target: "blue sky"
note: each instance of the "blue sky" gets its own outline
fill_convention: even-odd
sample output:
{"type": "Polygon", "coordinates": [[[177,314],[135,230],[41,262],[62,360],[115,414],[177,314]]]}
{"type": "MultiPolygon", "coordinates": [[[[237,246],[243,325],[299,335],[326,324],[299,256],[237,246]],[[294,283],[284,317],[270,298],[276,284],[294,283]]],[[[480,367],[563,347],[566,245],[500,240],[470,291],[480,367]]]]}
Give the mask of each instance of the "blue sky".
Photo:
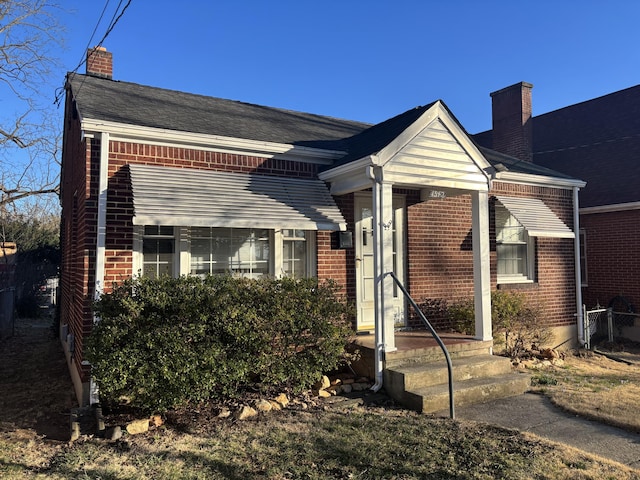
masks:
{"type": "MultiPolygon", "coordinates": [[[[266,105],[376,123],[413,107],[442,98],[470,134],[491,128],[491,92],[520,81],[533,83],[533,114],[544,113],[640,83],[640,1],[547,0],[525,1],[511,0],[367,0],[281,1],[233,0],[134,0],[103,44],[114,55],[114,79],[266,105]]],[[[120,0],[111,0],[91,42],[89,40],[107,0],[61,0],[66,36],[60,82],[62,86],[64,71],[73,69],[84,55],[86,45],[94,45],[102,38],[120,0]]]]}

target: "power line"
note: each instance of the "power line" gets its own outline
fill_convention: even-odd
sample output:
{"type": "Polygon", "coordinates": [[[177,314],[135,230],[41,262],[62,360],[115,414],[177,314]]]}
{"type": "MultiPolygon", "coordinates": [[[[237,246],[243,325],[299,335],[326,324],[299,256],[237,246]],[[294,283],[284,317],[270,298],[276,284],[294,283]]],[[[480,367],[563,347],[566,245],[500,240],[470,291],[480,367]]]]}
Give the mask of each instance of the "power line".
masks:
{"type": "MultiPolygon", "coordinates": [[[[125,6],[120,10],[121,7],[124,0],[120,0],[116,8],[105,33],[99,42],[95,46],[95,48],[101,47],[106,39],[113,30],[118,22],[122,17],[133,0],[128,0],[125,6]]],[[[90,47],[90,46],[100,23],[108,7],[110,0],[107,0],[101,14],[85,49],[84,50],[83,56],[78,64],[70,73],[76,73],[81,66],[86,63],[87,59],[86,53],[90,47]]],[[[57,89],[54,102],[57,106],[60,102],[64,88],[62,87],[57,89]]],[[[84,83],[84,77],[76,93],[76,95],[80,91],[84,83]]]]}

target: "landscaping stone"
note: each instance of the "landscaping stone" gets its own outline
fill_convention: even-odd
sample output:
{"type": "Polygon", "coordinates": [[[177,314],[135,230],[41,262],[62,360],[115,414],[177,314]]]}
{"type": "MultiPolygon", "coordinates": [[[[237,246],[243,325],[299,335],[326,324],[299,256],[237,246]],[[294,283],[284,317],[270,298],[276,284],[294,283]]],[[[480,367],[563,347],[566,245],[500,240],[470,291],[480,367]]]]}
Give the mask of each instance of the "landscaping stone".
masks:
{"type": "Polygon", "coordinates": [[[323,389],[316,392],[315,391],[316,396],[320,397],[321,398],[327,398],[332,396],[330,392],[326,390],[323,389]]]}
{"type": "Polygon", "coordinates": [[[231,416],[231,412],[228,408],[224,407],[220,410],[220,411],[217,416],[219,418],[227,418],[231,416]]]}
{"type": "Polygon", "coordinates": [[[149,430],[149,426],[150,422],[149,419],[142,419],[140,420],[135,420],[131,422],[126,426],[126,430],[129,434],[134,435],[138,434],[145,433],[149,430]]]}
{"type": "Polygon", "coordinates": [[[122,430],[120,426],[116,426],[114,427],[108,428],[105,433],[105,438],[108,440],[114,441],[119,440],[122,436],[122,430]]]}
{"type": "Polygon", "coordinates": [[[279,395],[279,396],[275,398],[275,402],[279,403],[283,408],[286,408],[289,404],[290,403],[289,399],[286,394],[283,393],[279,395]]]}
{"type": "Polygon", "coordinates": [[[253,408],[249,406],[245,405],[246,406],[242,406],[240,410],[236,413],[235,418],[238,420],[246,420],[250,418],[254,417],[258,415],[258,412],[253,408]]]}
{"type": "Polygon", "coordinates": [[[155,427],[159,427],[163,425],[165,423],[160,415],[153,415],[150,419],[150,424],[155,427]]]}
{"type": "Polygon", "coordinates": [[[332,384],[331,383],[329,379],[326,375],[323,375],[320,381],[315,384],[314,387],[315,390],[321,390],[326,388],[330,386],[332,384]]]}
{"type": "Polygon", "coordinates": [[[273,410],[273,406],[270,401],[264,399],[260,399],[255,402],[255,407],[258,411],[263,412],[268,412],[272,410],[273,410]]]}

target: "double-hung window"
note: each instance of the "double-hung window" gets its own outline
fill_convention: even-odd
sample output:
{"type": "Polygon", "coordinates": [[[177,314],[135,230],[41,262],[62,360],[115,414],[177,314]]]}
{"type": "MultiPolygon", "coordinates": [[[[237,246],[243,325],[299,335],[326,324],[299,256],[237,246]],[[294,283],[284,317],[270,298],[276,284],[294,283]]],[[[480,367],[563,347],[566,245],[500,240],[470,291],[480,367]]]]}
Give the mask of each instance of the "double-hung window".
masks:
{"type": "Polygon", "coordinates": [[[174,272],[175,246],[174,227],[170,226],[148,226],[144,227],[142,243],[142,271],[143,275],[154,278],[163,275],[168,275],[172,276],[174,272]]]}
{"type": "Polygon", "coordinates": [[[496,202],[495,213],[496,235],[497,269],[498,283],[517,283],[530,282],[534,280],[535,248],[534,238],[529,236],[526,230],[506,208],[500,204],[496,202]]]}
{"type": "Polygon", "coordinates": [[[283,252],[282,255],[282,271],[283,275],[301,278],[307,277],[310,267],[309,262],[310,254],[308,237],[310,237],[310,232],[296,229],[285,229],[281,231],[282,233],[283,252]]]}

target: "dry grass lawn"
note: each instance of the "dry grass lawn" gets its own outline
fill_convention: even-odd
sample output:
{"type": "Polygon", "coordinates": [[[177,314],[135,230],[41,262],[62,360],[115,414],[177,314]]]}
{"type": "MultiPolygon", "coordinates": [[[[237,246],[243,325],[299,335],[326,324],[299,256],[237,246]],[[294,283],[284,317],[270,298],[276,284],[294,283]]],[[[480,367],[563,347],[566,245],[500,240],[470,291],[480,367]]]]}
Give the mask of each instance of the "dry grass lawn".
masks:
{"type": "MultiPolygon", "coordinates": [[[[384,406],[358,407],[346,410],[329,409],[289,410],[262,415],[255,420],[239,422],[203,414],[183,415],[145,434],[109,441],[88,437],[72,443],[61,439],[65,431],[68,439],[68,416],[71,398],[70,382],[58,342],[43,328],[20,329],[16,337],[0,343],[0,478],[5,479],[222,479],[410,479],[427,478],[450,479],[640,479],[640,473],[615,463],[529,435],[486,425],[431,417],[384,406]]],[[[618,377],[613,378],[607,363],[594,357],[568,362],[566,368],[542,373],[558,377],[558,386],[545,386],[548,394],[578,392],[582,381],[597,394],[616,392],[618,377]],[[601,384],[599,390],[590,384],[601,384]]]]}
{"type": "MultiPolygon", "coordinates": [[[[634,431],[640,432],[640,416],[638,416],[638,406],[640,402],[640,363],[631,365],[611,359],[603,355],[585,351],[567,355],[563,366],[551,366],[534,374],[534,389],[543,392],[557,405],[570,412],[634,431]]],[[[640,355],[636,355],[635,360],[640,362],[640,355]]],[[[627,354],[625,358],[632,359],[632,355],[627,354]]]]}

